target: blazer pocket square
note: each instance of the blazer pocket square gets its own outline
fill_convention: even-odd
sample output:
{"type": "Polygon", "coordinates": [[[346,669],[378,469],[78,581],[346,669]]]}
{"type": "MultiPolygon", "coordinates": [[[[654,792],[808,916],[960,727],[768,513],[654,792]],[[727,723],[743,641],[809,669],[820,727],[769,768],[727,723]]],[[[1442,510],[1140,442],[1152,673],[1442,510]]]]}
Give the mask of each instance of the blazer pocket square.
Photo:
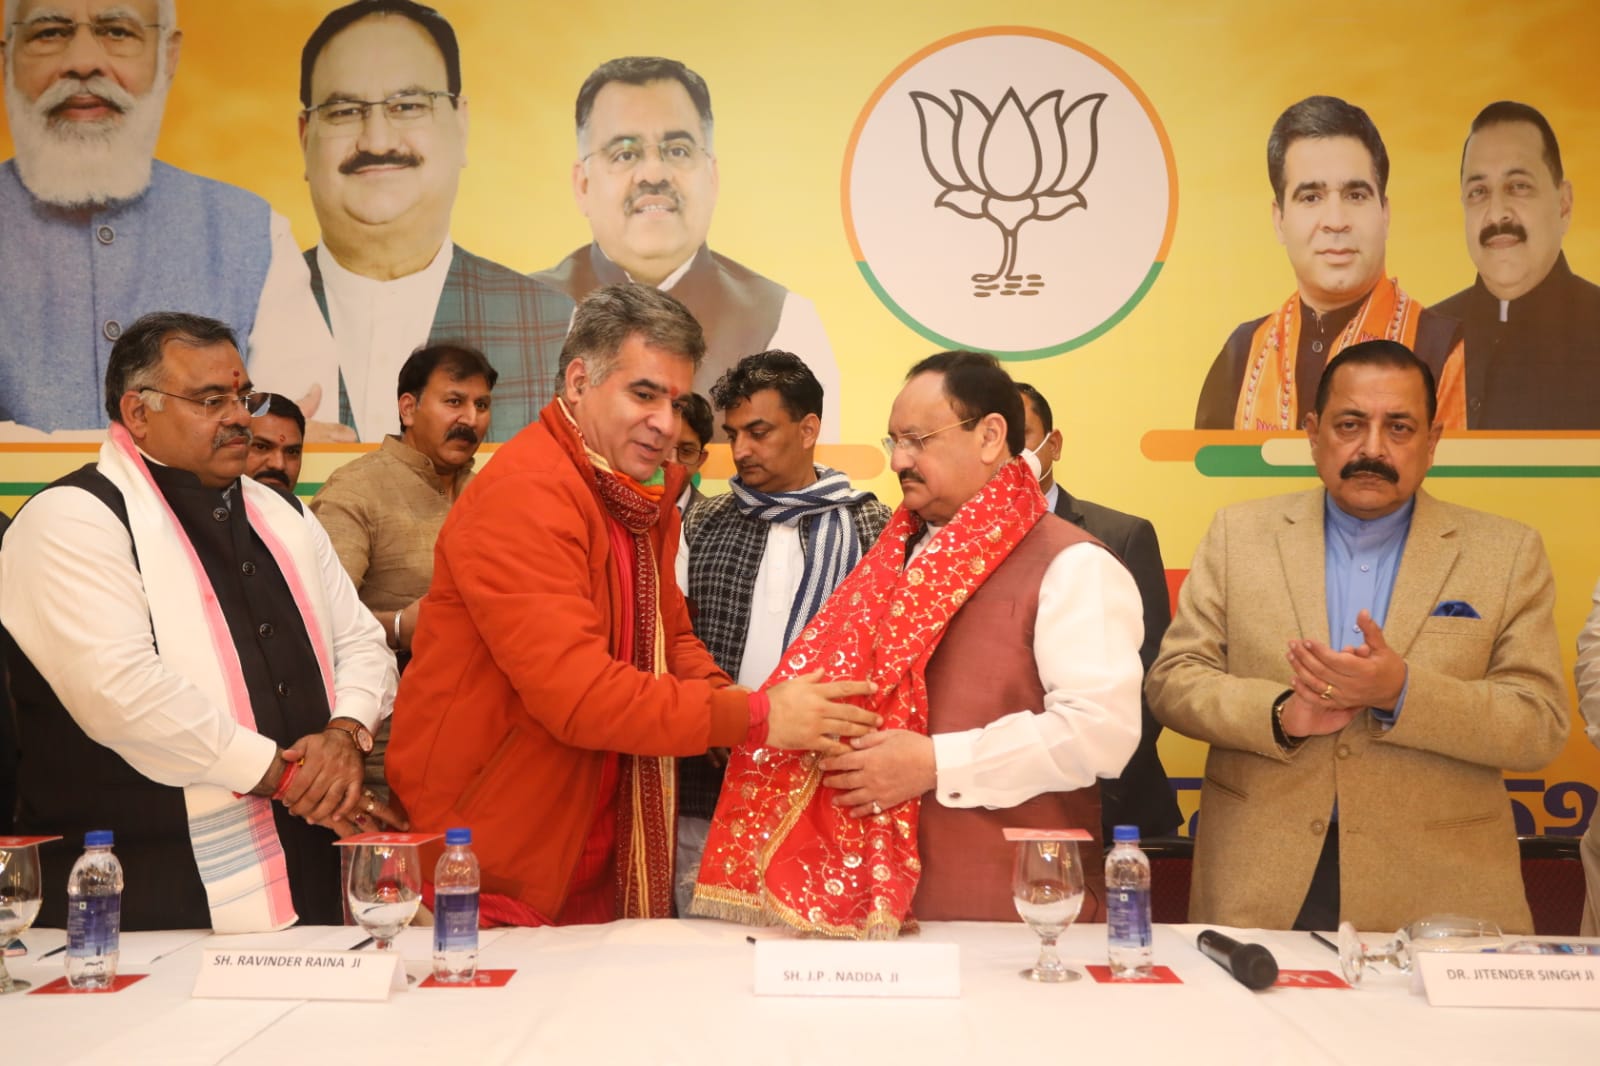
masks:
{"type": "Polygon", "coordinates": [[[1455,617],[1475,619],[1482,617],[1467,601],[1454,600],[1440,602],[1431,614],[1435,617],[1455,617]]]}

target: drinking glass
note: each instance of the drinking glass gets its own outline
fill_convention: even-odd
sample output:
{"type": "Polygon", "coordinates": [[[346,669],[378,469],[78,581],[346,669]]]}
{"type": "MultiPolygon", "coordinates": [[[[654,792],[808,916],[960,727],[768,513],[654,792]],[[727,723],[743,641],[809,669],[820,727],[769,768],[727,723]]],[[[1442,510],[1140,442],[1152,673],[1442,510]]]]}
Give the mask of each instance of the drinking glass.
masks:
{"type": "Polygon", "coordinates": [[[354,846],[347,879],[347,901],[351,914],[373,939],[377,950],[391,950],[393,940],[410,922],[420,904],[422,876],[417,846],[385,843],[370,843],[354,846]]]}
{"type": "Polygon", "coordinates": [[[1492,921],[1455,915],[1430,915],[1409,924],[1398,931],[1392,939],[1374,948],[1368,947],[1350,922],[1341,923],[1338,934],[1341,970],[1347,984],[1359,986],[1367,966],[1386,961],[1407,975],[1413,971],[1416,953],[1423,951],[1477,952],[1496,946],[1504,940],[1501,929],[1492,921]]]}
{"type": "Polygon", "coordinates": [[[1012,880],[1014,901],[1019,915],[1041,939],[1040,957],[1034,966],[1019,972],[1022,977],[1039,982],[1056,983],[1077,980],[1082,975],[1063,964],[1056,951],[1056,942],[1080,913],[1084,895],[1084,876],[1076,842],[1060,840],[1018,841],[1012,880]]]}
{"type": "MultiPolygon", "coordinates": [[[[17,847],[0,847],[0,947],[31,926],[41,906],[41,877],[36,844],[17,847]]],[[[31,987],[29,982],[12,978],[5,967],[4,956],[0,952],[0,995],[23,991],[31,987]]]]}

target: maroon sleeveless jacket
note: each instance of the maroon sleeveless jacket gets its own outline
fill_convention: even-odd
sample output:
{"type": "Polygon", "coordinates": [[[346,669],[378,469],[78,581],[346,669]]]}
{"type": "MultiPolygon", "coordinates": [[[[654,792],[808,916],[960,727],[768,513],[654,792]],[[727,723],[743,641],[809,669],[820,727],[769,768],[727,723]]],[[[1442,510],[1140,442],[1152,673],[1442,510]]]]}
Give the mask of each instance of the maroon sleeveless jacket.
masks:
{"type": "MultiPolygon", "coordinates": [[[[1042,710],[1045,696],[1032,650],[1041,581],[1050,563],[1065,547],[1082,542],[1100,544],[1091,535],[1051,514],[1046,514],[955,616],[927,668],[930,734],[967,731],[1021,709],[1042,710]]],[[[1079,921],[1104,921],[1104,879],[1099,785],[1073,791],[1044,793],[1010,809],[947,808],[930,793],[921,802],[919,840],[922,874],[911,912],[920,920],[1018,921],[1010,885],[1014,848],[1001,834],[1005,827],[1076,828],[1091,832],[1095,841],[1078,845],[1087,891],[1079,921]]]]}

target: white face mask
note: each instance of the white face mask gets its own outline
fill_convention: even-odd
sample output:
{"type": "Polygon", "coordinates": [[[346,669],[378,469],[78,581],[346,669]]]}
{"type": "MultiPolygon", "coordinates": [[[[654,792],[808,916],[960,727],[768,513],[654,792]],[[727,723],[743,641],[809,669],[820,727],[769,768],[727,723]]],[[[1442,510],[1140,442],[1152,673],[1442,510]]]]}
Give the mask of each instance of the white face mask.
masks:
{"type": "Polygon", "coordinates": [[[1048,471],[1045,465],[1046,461],[1040,453],[1042,449],[1049,440],[1048,433],[1041,441],[1039,445],[1033,448],[1025,448],[1023,453],[1034,472],[1036,479],[1042,482],[1048,471]]]}

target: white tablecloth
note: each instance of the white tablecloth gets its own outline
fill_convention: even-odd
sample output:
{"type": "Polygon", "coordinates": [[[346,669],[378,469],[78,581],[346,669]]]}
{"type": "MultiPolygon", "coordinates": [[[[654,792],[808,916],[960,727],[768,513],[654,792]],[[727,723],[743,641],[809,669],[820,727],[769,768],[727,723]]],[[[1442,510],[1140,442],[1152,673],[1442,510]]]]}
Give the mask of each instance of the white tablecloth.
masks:
{"type": "MultiPolygon", "coordinates": [[[[300,928],[269,935],[221,938],[198,932],[124,934],[122,971],[150,976],[115,995],[0,997],[0,1063],[215,1063],[291,1066],[302,1063],[469,1064],[521,1063],[848,1064],[1073,1064],[1111,1066],[1130,1064],[1484,1064],[1488,1066],[1552,1066],[1600,1062],[1600,1015],[1595,1012],[1432,1008],[1402,974],[1375,973],[1354,990],[1278,989],[1252,994],[1195,950],[1193,926],[1158,927],[1155,960],[1174,969],[1182,985],[1033,984],[1016,976],[1036,955],[1037,941],[1021,924],[928,923],[919,939],[960,945],[963,993],[958,1000],[756,998],[748,928],[712,921],[657,921],[485,933],[479,965],[518,971],[507,987],[496,989],[409,989],[382,1003],[200,1000],[189,998],[204,946],[346,948],[363,938],[360,929],[300,928]]],[[[1284,969],[1338,970],[1333,952],[1301,933],[1236,931],[1232,935],[1268,945],[1284,969]]],[[[39,985],[62,975],[62,956],[37,958],[63,941],[60,930],[29,930],[30,956],[8,960],[13,974],[39,985]]],[[[1105,961],[1105,926],[1085,925],[1070,929],[1061,954],[1076,967],[1105,961]]],[[[429,972],[430,931],[408,930],[397,945],[413,975],[429,972]]]]}

